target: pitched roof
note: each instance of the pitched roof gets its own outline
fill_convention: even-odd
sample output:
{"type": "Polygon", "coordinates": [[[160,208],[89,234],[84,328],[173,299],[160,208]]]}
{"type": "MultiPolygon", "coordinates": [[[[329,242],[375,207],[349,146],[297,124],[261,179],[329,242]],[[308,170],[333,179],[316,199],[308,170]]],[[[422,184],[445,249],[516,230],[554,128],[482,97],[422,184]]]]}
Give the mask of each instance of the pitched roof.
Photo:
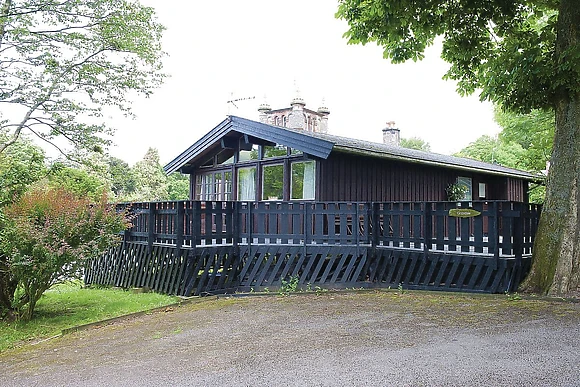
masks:
{"type": "Polygon", "coordinates": [[[286,128],[270,125],[234,116],[229,116],[195,143],[166,165],[164,169],[168,174],[178,170],[189,163],[193,160],[201,156],[218,143],[224,137],[233,132],[254,137],[277,144],[281,144],[287,146],[298,149],[307,154],[321,158],[326,159],[330,153],[334,144],[327,140],[307,137],[302,131],[293,131],[286,128]]]}
{"type": "Polygon", "coordinates": [[[426,152],[397,146],[320,133],[316,133],[270,125],[234,116],[230,116],[164,167],[167,174],[176,171],[197,157],[227,134],[233,131],[297,149],[307,154],[324,159],[328,157],[331,151],[350,153],[385,159],[451,168],[461,170],[506,176],[517,177],[533,181],[538,180],[540,177],[527,172],[471,159],[426,152]]]}

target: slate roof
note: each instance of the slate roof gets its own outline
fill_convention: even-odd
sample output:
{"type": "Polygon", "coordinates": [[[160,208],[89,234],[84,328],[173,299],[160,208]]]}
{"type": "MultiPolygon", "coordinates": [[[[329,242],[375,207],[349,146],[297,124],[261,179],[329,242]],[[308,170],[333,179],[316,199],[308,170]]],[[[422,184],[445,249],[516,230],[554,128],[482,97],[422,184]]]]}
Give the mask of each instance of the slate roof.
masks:
{"type": "Polygon", "coordinates": [[[219,141],[219,138],[232,131],[250,135],[297,149],[319,158],[326,159],[332,151],[342,152],[363,155],[385,159],[458,169],[489,174],[522,178],[526,180],[535,181],[541,177],[527,172],[466,158],[444,155],[385,144],[321,133],[316,133],[270,125],[234,116],[230,116],[172,161],[165,166],[166,173],[170,173],[178,170],[191,160],[213,141],[219,141]]]}

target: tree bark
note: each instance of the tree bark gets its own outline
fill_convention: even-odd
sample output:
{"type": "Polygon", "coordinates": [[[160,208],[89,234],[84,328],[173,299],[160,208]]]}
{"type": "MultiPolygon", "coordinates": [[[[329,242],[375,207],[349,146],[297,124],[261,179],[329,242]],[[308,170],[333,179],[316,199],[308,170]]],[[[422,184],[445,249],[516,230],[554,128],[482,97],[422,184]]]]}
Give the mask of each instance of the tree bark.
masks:
{"type": "MultiPolygon", "coordinates": [[[[580,129],[580,94],[576,85],[563,85],[557,92],[557,99],[555,103],[556,121],[556,129],[547,186],[546,197],[533,250],[533,263],[530,273],[522,285],[522,290],[544,294],[563,295],[580,290],[580,129]]],[[[556,49],[556,64],[558,73],[565,72],[565,61],[578,61],[577,55],[569,55],[571,50],[577,51],[580,44],[580,8],[575,0],[560,0],[556,49]]],[[[579,63],[568,63],[569,67],[575,68],[579,63]]]]}

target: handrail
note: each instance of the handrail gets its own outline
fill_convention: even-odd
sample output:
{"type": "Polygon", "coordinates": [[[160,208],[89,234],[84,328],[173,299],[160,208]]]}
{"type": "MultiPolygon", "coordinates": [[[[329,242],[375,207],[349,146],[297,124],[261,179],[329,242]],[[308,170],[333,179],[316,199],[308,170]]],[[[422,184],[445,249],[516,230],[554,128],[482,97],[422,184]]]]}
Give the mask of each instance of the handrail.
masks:
{"type": "Polygon", "coordinates": [[[425,254],[432,252],[477,254],[497,259],[501,256],[512,256],[518,258],[531,253],[541,209],[539,205],[508,201],[434,202],[354,202],[268,201],[262,202],[167,201],[159,202],[121,203],[117,208],[131,213],[132,227],[124,233],[124,241],[147,244],[149,250],[155,244],[176,246],[181,249],[213,245],[284,244],[305,246],[310,245],[332,245],[369,246],[375,248],[400,248],[421,251],[425,254]],[[467,207],[480,213],[476,217],[458,218],[450,215],[449,210],[467,207]]]}

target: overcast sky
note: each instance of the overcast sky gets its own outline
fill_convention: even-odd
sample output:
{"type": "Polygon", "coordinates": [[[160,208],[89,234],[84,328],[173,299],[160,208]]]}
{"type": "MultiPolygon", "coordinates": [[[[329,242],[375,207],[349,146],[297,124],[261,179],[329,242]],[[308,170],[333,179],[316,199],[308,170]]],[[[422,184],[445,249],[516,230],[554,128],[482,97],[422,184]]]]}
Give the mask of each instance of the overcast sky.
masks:
{"type": "Polygon", "coordinates": [[[382,129],[387,121],[394,120],[403,137],[419,137],[430,143],[434,152],[448,154],[458,151],[483,134],[495,134],[500,131],[494,121],[491,104],[479,102],[477,96],[461,97],[455,92],[455,83],[441,79],[448,65],[440,59],[439,48],[431,48],[422,62],[395,65],[382,58],[382,50],[375,45],[348,45],[342,35],[347,29],[346,23],[334,18],[337,6],[337,0],[294,0],[290,2],[259,0],[214,0],[210,1],[140,0],[144,4],[155,8],[160,22],[167,27],[163,42],[164,49],[169,55],[165,60],[165,70],[171,77],[150,99],[135,99],[134,108],[137,120],[114,119],[114,125],[118,130],[110,153],[131,163],[139,161],[149,146],[159,148],[162,163],[169,162],[230,114],[258,120],[258,105],[266,99],[272,108],[287,107],[296,94],[297,86],[308,108],[315,110],[324,100],[331,113],[329,117],[329,133],[378,142],[382,141],[382,129]],[[237,108],[226,102],[234,98],[256,98],[237,102],[237,108]]]}

